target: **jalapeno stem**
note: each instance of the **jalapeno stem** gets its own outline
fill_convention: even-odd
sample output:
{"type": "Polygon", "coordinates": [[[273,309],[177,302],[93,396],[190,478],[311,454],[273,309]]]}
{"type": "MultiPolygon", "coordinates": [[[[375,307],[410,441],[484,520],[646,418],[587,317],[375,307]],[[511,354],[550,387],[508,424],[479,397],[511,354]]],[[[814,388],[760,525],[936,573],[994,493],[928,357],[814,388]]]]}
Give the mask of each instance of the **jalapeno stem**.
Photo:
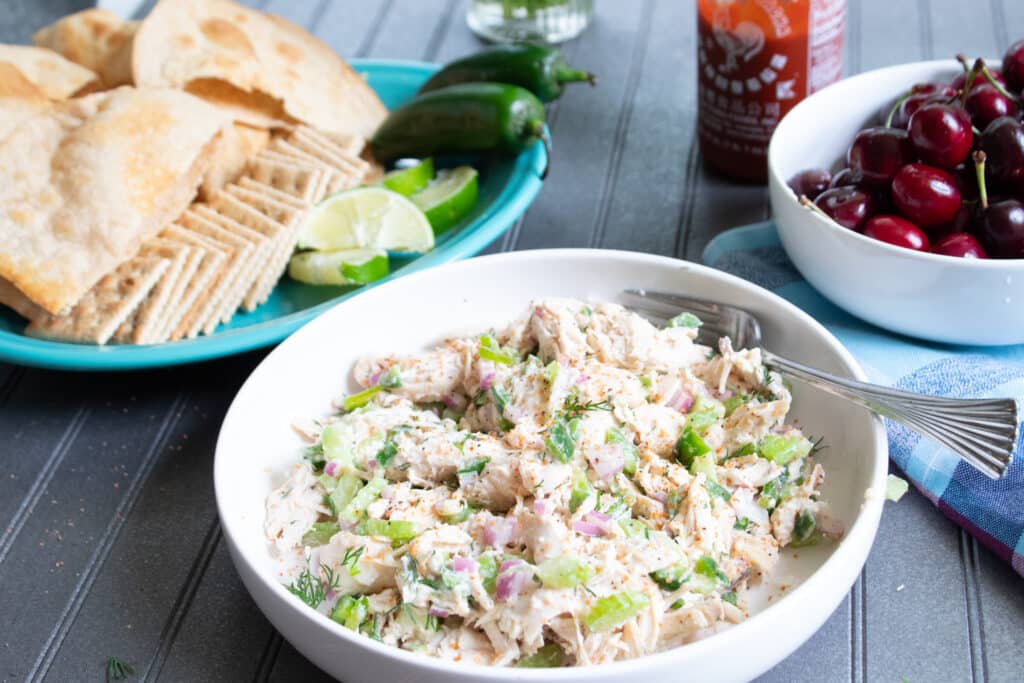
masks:
{"type": "Polygon", "coordinates": [[[557,80],[560,84],[572,82],[586,82],[593,86],[597,85],[597,78],[595,74],[586,71],[569,68],[560,68],[555,75],[557,80]]]}

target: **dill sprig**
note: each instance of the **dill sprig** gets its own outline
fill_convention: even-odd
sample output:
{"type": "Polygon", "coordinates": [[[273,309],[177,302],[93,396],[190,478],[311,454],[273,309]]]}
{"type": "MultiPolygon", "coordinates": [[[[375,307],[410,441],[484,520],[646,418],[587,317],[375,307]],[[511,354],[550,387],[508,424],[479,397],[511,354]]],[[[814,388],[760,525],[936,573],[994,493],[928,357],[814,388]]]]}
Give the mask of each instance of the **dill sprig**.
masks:
{"type": "Polygon", "coordinates": [[[348,567],[349,576],[355,576],[359,574],[361,570],[358,568],[357,564],[365,549],[364,545],[359,547],[347,549],[343,557],[341,565],[348,567]]]}
{"type": "Polygon", "coordinates": [[[595,411],[611,411],[612,407],[607,399],[596,402],[587,402],[581,403],[577,392],[573,391],[566,397],[561,414],[564,419],[568,420],[580,417],[586,412],[595,411]]]}
{"type": "Polygon", "coordinates": [[[307,566],[286,589],[309,606],[315,609],[326,599],[327,593],[339,587],[339,580],[335,573],[328,565],[321,563],[320,568],[324,578],[314,577],[307,566]]]}
{"type": "Polygon", "coordinates": [[[134,668],[130,665],[122,661],[116,657],[111,656],[107,658],[106,667],[106,682],[110,683],[123,680],[135,673],[134,668]]]}

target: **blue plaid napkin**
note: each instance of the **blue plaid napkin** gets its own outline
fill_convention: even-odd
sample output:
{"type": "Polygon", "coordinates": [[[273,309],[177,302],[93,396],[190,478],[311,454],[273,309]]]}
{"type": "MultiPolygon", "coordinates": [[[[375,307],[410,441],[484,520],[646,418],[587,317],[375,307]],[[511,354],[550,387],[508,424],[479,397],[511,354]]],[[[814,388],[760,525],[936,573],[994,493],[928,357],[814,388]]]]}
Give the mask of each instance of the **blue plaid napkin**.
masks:
{"type": "MultiPolygon", "coordinates": [[[[778,239],[774,224],[767,222],[733,229],[715,237],[702,254],[706,264],[763,286],[800,307],[829,329],[855,356],[873,382],[916,392],[958,397],[1024,397],[1024,345],[1011,347],[961,347],[930,343],[893,334],[855,318],[830,303],[813,289],[790,263],[778,239]]],[[[1003,478],[994,482],[970,467],[948,450],[892,422],[887,423],[891,459],[912,483],[946,515],[1024,575],[1024,452],[1019,440],[1015,459],[1003,478]]]]}

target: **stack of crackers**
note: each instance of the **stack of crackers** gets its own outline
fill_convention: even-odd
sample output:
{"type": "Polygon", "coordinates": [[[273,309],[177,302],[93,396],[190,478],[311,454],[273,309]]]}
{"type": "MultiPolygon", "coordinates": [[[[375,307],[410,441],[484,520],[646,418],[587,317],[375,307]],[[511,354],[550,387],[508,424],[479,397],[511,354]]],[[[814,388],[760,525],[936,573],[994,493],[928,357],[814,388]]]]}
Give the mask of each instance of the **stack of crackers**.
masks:
{"type": "Polygon", "coordinates": [[[252,311],[265,302],[285,270],[307,212],[325,196],[375,179],[381,168],[363,156],[366,140],[388,111],[362,79],[323,43],[286,21],[227,0],[160,0],[143,22],[125,21],[99,8],[70,15],[35,34],[36,47],[0,46],[0,174],[16,181],[0,209],[0,301],[29,319],[27,334],[69,342],[152,344],[209,334],[240,311],[252,311]],[[37,183],[43,192],[22,181],[17,167],[29,144],[14,145],[28,132],[51,145],[50,157],[40,157],[54,168],[72,167],[78,158],[64,141],[82,140],[96,169],[108,169],[111,157],[127,182],[123,188],[93,180],[95,200],[74,179],[96,173],[86,169],[37,183]],[[147,114],[104,122],[104,108],[115,99],[147,114]],[[190,118],[168,117],[152,104],[167,101],[195,109],[190,118]],[[204,134],[190,136],[187,154],[179,149],[186,120],[202,122],[204,134]],[[53,235],[33,253],[37,234],[53,235]],[[78,225],[75,215],[88,215],[89,223],[78,225]],[[65,124],[66,112],[76,112],[75,121],[65,124]]]}

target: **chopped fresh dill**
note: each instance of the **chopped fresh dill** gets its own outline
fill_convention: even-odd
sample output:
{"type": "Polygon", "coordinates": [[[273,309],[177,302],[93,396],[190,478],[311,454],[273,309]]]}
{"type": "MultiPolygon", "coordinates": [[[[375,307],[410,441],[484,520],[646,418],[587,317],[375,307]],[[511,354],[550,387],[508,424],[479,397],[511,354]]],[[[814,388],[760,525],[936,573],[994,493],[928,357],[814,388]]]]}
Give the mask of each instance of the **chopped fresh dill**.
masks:
{"type": "Polygon", "coordinates": [[[286,589],[309,606],[315,609],[326,599],[327,593],[338,588],[338,578],[328,565],[321,563],[320,568],[325,578],[314,577],[307,566],[286,589]]]}
{"type": "Polygon", "coordinates": [[[348,567],[348,572],[350,576],[355,576],[359,574],[361,570],[358,567],[358,562],[362,555],[365,549],[364,545],[359,547],[347,549],[343,557],[341,564],[344,566],[348,567]]]}
{"type": "Polygon", "coordinates": [[[607,399],[597,402],[587,402],[581,403],[577,392],[574,391],[569,393],[566,399],[561,412],[563,417],[567,420],[580,417],[587,412],[600,410],[603,411],[612,411],[611,405],[607,399]]]}
{"type": "Polygon", "coordinates": [[[134,674],[135,670],[132,666],[122,661],[116,657],[110,656],[106,662],[106,682],[110,683],[123,680],[134,674]]]}

